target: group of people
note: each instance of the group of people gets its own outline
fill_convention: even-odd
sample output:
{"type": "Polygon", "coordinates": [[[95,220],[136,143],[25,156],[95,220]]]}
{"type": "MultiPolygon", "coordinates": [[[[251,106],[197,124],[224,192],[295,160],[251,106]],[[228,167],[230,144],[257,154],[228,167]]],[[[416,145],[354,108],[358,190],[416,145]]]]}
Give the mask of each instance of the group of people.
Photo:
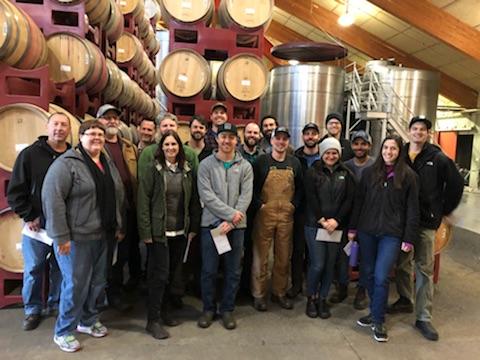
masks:
{"type": "Polygon", "coordinates": [[[356,131],[348,140],[342,137],[342,115],[331,113],[325,119],[326,135],[322,138],[319,126],[312,122],[303,127],[303,146],[294,151],[290,143],[290,132],[271,115],[245,126],[241,144],[237,127],[228,121],[227,108],[223,103],[215,103],[210,112],[210,127],[202,116],[193,116],[189,124],[190,138],[184,145],[179,138],[177,116],[168,113],[155,121],[144,119],[138,126],[140,138],[137,146],[119,133],[121,111],[110,104],[99,107],[96,120],[83,121],[79,130],[79,144],[73,149],[66,141],[71,129],[68,117],[61,113],[51,114],[47,124],[47,134],[19,153],[8,188],[8,200],[11,207],[25,222],[21,245],[25,261],[23,296],[25,308],[24,330],[34,330],[45,315],[57,315],[53,340],[63,351],[74,352],[81,348],[74,331],[97,337],[107,336],[107,327],[99,321],[99,310],[107,305],[123,312],[132,307],[124,298],[123,290],[137,287],[145,275],[147,291],[147,331],[156,339],[167,339],[170,333],[163,327],[179,325],[172,307],[182,307],[186,278],[193,278],[200,289],[203,308],[197,325],[207,329],[218,315],[225,329],[236,329],[234,310],[238,290],[250,294],[255,310],[268,311],[270,301],[285,309],[293,309],[293,300],[304,291],[307,297],[305,313],[308,317],[325,319],[331,316],[330,303],[343,302],[348,295],[349,272],[348,249],[356,240],[360,247],[360,275],[354,302],[355,309],[365,309],[370,299],[369,314],[357,320],[358,326],[371,327],[376,341],[388,341],[384,313],[416,312],[416,327],[428,340],[438,340],[438,334],[432,324],[434,234],[443,218],[448,216],[460,202],[464,184],[453,162],[436,146],[429,143],[431,121],[421,116],[413,117],[409,125],[410,143],[404,144],[398,136],[388,136],[383,140],[379,154],[370,155],[372,140],[365,130],[356,131]],[[399,300],[388,307],[389,275],[395,264],[399,300]],[[50,262],[50,283],[47,308],[43,309],[41,292],[44,268],[50,262]],[[223,290],[217,298],[218,273],[223,272],[223,290]],[[140,242],[146,245],[146,257],[141,257],[140,242]],[[331,285],[335,283],[335,293],[328,299],[331,285]],[[129,277],[125,282],[123,275],[128,264],[129,277]],[[271,253],[273,260],[270,282],[269,267],[271,253]],[[46,231],[47,237],[36,236],[46,231]]]}

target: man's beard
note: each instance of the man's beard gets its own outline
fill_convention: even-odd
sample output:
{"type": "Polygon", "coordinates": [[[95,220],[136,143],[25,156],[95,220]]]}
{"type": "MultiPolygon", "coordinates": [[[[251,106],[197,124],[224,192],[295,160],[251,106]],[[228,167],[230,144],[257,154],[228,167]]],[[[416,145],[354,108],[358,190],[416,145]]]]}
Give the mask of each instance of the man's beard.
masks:
{"type": "Polygon", "coordinates": [[[258,143],[258,140],[255,138],[249,137],[251,138],[246,138],[246,145],[251,148],[255,147],[258,143]]]}
{"type": "Polygon", "coordinates": [[[115,136],[119,134],[119,129],[116,127],[107,127],[106,130],[106,135],[109,136],[115,136]]]}
{"type": "Polygon", "coordinates": [[[310,149],[316,147],[318,143],[314,141],[308,141],[310,142],[306,142],[304,143],[305,147],[310,148],[310,149]]]}
{"type": "Polygon", "coordinates": [[[203,133],[199,132],[193,132],[192,131],[191,136],[194,140],[199,141],[203,139],[205,135],[203,133]]]}

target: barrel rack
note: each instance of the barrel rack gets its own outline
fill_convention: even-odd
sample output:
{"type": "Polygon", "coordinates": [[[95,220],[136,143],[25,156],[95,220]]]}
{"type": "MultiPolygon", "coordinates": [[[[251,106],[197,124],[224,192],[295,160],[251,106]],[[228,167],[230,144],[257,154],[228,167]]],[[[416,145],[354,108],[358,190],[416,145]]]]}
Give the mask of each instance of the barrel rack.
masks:
{"type": "MultiPolygon", "coordinates": [[[[264,30],[246,31],[232,26],[228,28],[219,28],[209,27],[205,20],[192,24],[180,23],[172,19],[168,21],[169,37],[169,52],[179,49],[186,49],[195,50],[207,60],[225,60],[240,53],[248,53],[262,58],[264,49],[264,30]]],[[[168,110],[176,115],[181,122],[189,121],[192,115],[210,115],[211,106],[219,101],[223,101],[227,107],[227,114],[230,121],[238,125],[243,125],[253,121],[258,123],[261,109],[259,99],[247,102],[240,101],[230,96],[215,99],[205,98],[205,94],[201,94],[188,98],[182,98],[168,93],[167,98],[168,110]]],[[[218,10],[218,1],[215,6],[218,10]]]]}

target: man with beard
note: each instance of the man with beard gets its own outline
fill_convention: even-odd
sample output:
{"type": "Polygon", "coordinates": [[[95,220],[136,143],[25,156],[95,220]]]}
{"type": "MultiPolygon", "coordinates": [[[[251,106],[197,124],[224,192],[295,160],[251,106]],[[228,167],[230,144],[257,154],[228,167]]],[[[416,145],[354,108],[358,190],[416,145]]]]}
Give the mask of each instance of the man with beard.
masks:
{"type": "Polygon", "coordinates": [[[254,308],[259,311],[267,311],[267,306],[268,266],[270,249],[273,241],[274,246],[272,278],[272,294],[271,299],[285,309],[293,309],[293,304],[286,296],[290,271],[291,252],[294,215],[295,210],[299,205],[301,199],[302,183],[302,168],[297,158],[288,154],[290,134],[286,127],[277,127],[271,135],[272,152],[258,157],[254,165],[254,193],[253,202],[257,213],[254,220],[253,237],[252,293],[254,300],[254,308]]]}
{"type": "Polygon", "coordinates": [[[198,115],[194,115],[190,121],[189,125],[190,133],[190,140],[184,143],[189,146],[194,150],[198,157],[199,162],[211,154],[213,149],[207,146],[205,142],[205,138],[207,130],[207,124],[204,118],[198,115]]]}
{"type": "Polygon", "coordinates": [[[245,159],[249,161],[252,166],[258,156],[265,152],[258,146],[261,139],[260,132],[260,128],[257,124],[252,122],[247,124],[244,129],[244,143],[239,147],[239,151],[245,159]]]}
{"type": "MultiPolygon", "coordinates": [[[[362,130],[354,132],[351,138],[351,146],[355,156],[351,159],[345,162],[345,164],[355,175],[357,182],[359,182],[365,169],[374,163],[374,159],[369,154],[372,145],[372,141],[370,135],[362,130]]],[[[365,286],[366,282],[362,275],[363,273],[361,268],[362,264],[360,260],[360,275],[356,294],[355,296],[353,305],[355,309],[362,310],[366,308],[367,304],[366,290],[365,286]]]]}
{"type": "Polygon", "coordinates": [[[211,126],[208,130],[205,136],[205,143],[208,148],[214,149],[218,149],[218,144],[216,140],[218,129],[218,127],[228,121],[227,108],[225,104],[221,102],[217,102],[212,106],[210,116],[211,126]]]}
{"type": "MultiPolygon", "coordinates": [[[[22,150],[17,157],[8,186],[7,195],[8,202],[12,210],[24,220],[26,228],[33,233],[37,233],[45,228],[45,220],[42,209],[41,196],[41,190],[46,173],[51,164],[71,146],[66,141],[70,131],[70,120],[64,113],[53,113],[47,121],[47,136],[40,136],[36,142],[22,150]]],[[[52,246],[46,244],[26,234],[22,234],[22,251],[24,262],[22,297],[24,305],[25,318],[23,324],[23,329],[27,331],[37,328],[41,320],[43,304],[42,297],[42,286],[46,262],[50,264],[49,283],[49,290],[45,315],[55,315],[58,311],[60,292],[62,277],[52,246]]]]}
{"type": "Polygon", "coordinates": [[[260,141],[259,143],[259,147],[266,153],[270,153],[272,149],[272,147],[270,141],[271,135],[273,131],[274,130],[278,127],[278,123],[277,119],[273,116],[272,115],[268,115],[263,117],[260,123],[260,127],[263,137],[260,141]]]}
{"type": "MultiPolygon", "coordinates": [[[[304,214],[305,210],[305,202],[303,198],[298,208],[296,207],[294,223],[294,234],[292,255],[291,264],[291,287],[286,295],[293,299],[302,291],[303,279],[304,272],[306,268],[305,259],[305,239],[304,234],[305,218],[304,214]]],[[[311,167],[316,160],[320,159],[319,150],[320,131],[318,125],[314,123],[307,123],[302,130],[302,137],[304,145],[296,150],[295,154],[302,166],[302,179],[310,166],[311,167]]]]}
{"type": "Polygon", "coordinates": [[[131,306],[122,301],[123,275],[124,266],[128,263],[129,273],[128,288],[134,288],[139,284],[141,276],[141,264],[136,216],[137,165],[138,154],[136,146],[126,139],[121,137],[119,133],[120,117],[121,111],[113,105],[105,104],[100,107],[97,112],[97,117],[102,124],[106,127],[105,149],[114,163],[119,173],[123,183],[125,191],[125,202],[123,211],[126,219],[125,226],[125,237],[122,241],[118,243],[117,252],[117,259],[116,263],[112,265],[115,249],[117,245],[115,238],[110,239],[110,243],[108,247],[108,256],[107,261],[110,268],[107,278],[108,283],[107,290],[107,297],[110,306],[120,311],[127,311],[131,306]]]}
{"type": "Polygon", "coordinates": [[[155,139],[157,128],[155,121],[151,119],[143,119],[138,127],[138,131],[140,138],[138,145],[138,153],[140,154],[144,148],[155,143],[155,139]]]}
{"type": "MultiPolygon", "coordinates": [[[[244,242],[244,247],[243,268],[240,286],[242,293],[248,296],[250,294],[251,280],[252,252],[252,234],[253,222],[255,214],[255,210],[253,205],[250,205],[247,211],[247,227],[245,231],[244,242]]],[[[261,139],[260,128],[257,124],[252,122],[247,124],[244,129],[244,143],[239,146],[238,149],[242,156],[253,166],[258,156],[265,153],[258,145],[261,139]]]]}

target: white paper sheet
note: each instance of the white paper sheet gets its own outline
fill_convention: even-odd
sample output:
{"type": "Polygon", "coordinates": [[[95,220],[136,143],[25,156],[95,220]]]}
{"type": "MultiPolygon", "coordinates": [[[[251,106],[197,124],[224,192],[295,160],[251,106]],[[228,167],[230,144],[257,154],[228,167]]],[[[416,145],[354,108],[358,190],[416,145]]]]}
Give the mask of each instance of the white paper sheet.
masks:
{"type": "Polygon", "coordinates": [[[343,249],[343,250],[348,257],[349,255],[350,257],[352,248],[353,242],[354,241],[348,241],[344,248],[343,249]]]}
{"type": "Polygon", "coordinates": [[[232,250],[228,239],[226,234],[221,234],[221,231],[219,227],[216,228],[211,230],[211,234],[217,250],[218,254],[221,255],[232,250]]]}
{"type": "Polygon", "coordinates": [[[40,231],[36,232],[29,229],[27,225],[28,224],[25,224],[22,230],[22,234],[46,244],[52,247],[53,241],[54,240],[49,237],[44,229],[40,229],[40,231]]]}
{"type": "Polygon", "coordinates": [[[326,230],[322,228],[318,228],[316,236],[316,240],[319,241],[331,242],[340,243],[342,237],[343,231],[337,230],[336,230],[331,233],[330,233],[326,230]]]}

